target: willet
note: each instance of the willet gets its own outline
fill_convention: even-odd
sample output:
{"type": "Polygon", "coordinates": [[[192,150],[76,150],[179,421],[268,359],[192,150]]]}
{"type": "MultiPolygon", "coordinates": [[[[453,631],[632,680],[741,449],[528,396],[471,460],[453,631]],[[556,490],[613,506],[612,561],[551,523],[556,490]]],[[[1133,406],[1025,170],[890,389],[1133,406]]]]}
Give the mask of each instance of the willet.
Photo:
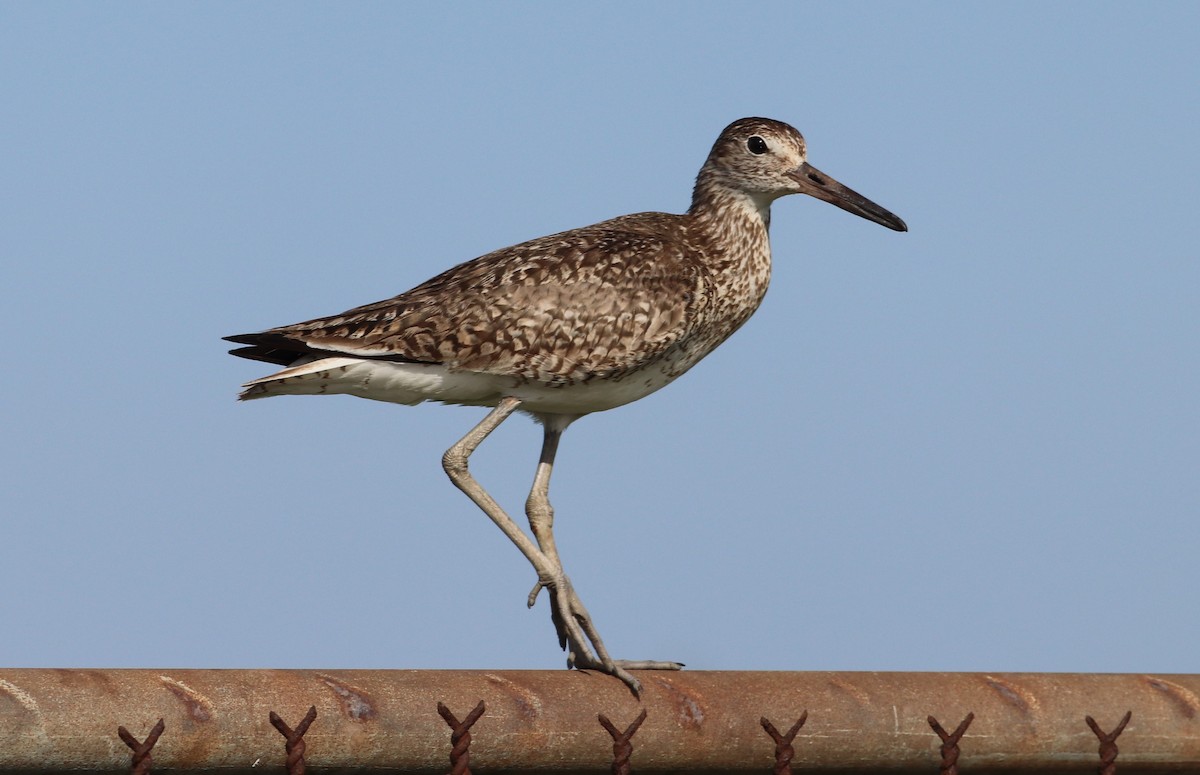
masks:
{"type": "Polygon", "coordinates": [[[689,212],[679,215],[653,212],[628,215],[512,246],[465,262],[398,296],[332,316],[226,339],[246,346],[231,351],[234,355],[286,366],[281,371],[246,384],[240,396],[244,400],[289,394],[341,394],[410,405],[426,401],[493,407],[489,414],[443,455],[443,466],[452,481],[486,513],[533,565],[538,579],[527,600],[532,607],[542,587],[549,592],[552,620],[571,667],[603,671],[640,690],[632,669],[680,669],[679,662],[613,660],[562,566],[552,533],[553,513],[547,492],[561,433],[579,417],[639,400],[679,377],[738,329],[760,305],[770,278],[769,218],[772,201],[788,194],[805,193],[899,232],[908,230],[902,219],[808,165],[804,137],[789,125],[769,119],[745,117],[724,128],[698,175],[689,212]],[[543,424],[544,440],[526,508],[533,541],[468,472],[469,456],[497,426],[519,409],[543,424]]]}

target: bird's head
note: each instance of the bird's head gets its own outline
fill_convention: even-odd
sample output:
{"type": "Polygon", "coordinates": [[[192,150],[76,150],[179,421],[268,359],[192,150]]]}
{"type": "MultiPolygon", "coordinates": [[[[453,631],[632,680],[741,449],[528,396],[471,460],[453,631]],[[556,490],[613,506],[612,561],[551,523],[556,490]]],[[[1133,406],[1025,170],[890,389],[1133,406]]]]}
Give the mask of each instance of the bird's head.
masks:
{"type": "Polygon", "coordinates": [[[776,198],[791,194],[807,194],[897,231],[907,231],[906,224],[900,218],[815,168],[807,160],[806,143],[801,133],[786,123],[764,118],[742,118],[725,128],[714,145],[697,181],[696,202],[706,194],[705,188],[713,186],[751,198],[759,209],[765,211],[776,198]]]}

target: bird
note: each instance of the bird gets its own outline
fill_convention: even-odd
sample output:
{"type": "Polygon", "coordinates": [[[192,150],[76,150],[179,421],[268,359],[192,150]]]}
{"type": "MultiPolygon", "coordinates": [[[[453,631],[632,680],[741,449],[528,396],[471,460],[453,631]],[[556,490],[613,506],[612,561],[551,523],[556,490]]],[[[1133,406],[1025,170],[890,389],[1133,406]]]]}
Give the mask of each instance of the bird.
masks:
{"type": "Polygon", "coordinates": [[[224,338],[241,346],[229,353],[285,368],[242,385],[241,401],[277,396],[342,394],[410,406],[426,401],[491,408],[485,417],[442,455],[446,474],[504,533],[531,564],[538,578],[526,601],[531,608],[544,588],[548,593],[553,624],[570,668],[594,670],[619,678],[637,695],[641,685],[631,670],[680,670],[680,662],[613,660],[562,565],[553,534],[554,511],[549,498],[550,479],[562,434],[575,420],[644,398],[677,379],[739,329],[762,303],[771,276],[770,204],[788,194],[806,194],[895,231],[908,231],[903,220],[809,164],[804,136],[788,123],[751,116],[734,121],[720,133],[695,179],[690,207],[684,214],[649,212],[626,215],[524,242],[466,261],[399,295],[330,316],[224,338]],[[474,478],[467,467],[472,453],[502,422],[519,411],[542,425],[543,443],[525,508],[532,539],[474,478]]]}

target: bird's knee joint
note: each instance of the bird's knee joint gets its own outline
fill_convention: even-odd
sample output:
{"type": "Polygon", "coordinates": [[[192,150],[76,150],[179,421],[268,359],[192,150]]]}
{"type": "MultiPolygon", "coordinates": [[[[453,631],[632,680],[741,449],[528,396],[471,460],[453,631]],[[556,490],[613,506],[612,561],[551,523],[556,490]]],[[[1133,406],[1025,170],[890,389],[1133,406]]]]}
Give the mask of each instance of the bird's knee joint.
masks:
{"type": "Polygon", "coordinates": [[[554,510],[550,503],[542,499],[529,498],[526,503],[526,514],[531,520],[553,522],[554,510]]]}
{"type": "Polygon", "coordinates": [[[457,479],[466,474],[468,470],[468,455],[457,445],[450,447],[443,455],[442,460],[443,468],[451,479],[457,479]]]}

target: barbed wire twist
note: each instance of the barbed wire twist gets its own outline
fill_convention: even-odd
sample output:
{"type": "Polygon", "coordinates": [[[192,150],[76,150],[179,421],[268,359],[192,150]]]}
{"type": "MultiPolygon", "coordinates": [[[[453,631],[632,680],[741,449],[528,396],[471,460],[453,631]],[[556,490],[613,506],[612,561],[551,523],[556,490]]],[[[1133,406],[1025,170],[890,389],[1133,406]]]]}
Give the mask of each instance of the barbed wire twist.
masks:
{"type": "Polygon", "coordinates": [[[470,775],[470,754],[469,749],[471,742],[470,728],[484,713],[486,708],[482,699],[473,710],[460,722],[444,703],[439,702],[437,706],[438,711],[452,731],[451,738],[452,747],[450,755],[451,767],[451,775],[470,775]]]}
{"type": "Polygon", "coordinates": [[[315,706],[311,706],[307,714],[293,731],[276,712],[271,711],[269,715],[270,723],[285,737],[286,767],[289,775],[305,775],[305,765],[304,756],[306,748],[306,742],[302,738],[318,715],[315,706]]]}
{"type": "Polygon", "coordinates": [[[791,763],[794,757],[794,749],[792,744],[798,732],[807,720],[808,713],[806,709],[787,733],[780,733],[772,723],[765,717],[760,717],[760,724],[766,732],[775,742],[775,752],[776,762],[774,766],[774,775],[791,775],[791,763]]]}
{"type": "Polygon", "coordinates": [[[1085,720],[1099,741],[1099,753],[1101,760],[1101,764],[1098,770],[1099,775],[1116,775],[1116,761],[1119,751],[1115,741],[1121,735],[1132,716],[1132,710],[1127,712],[1112,733],[1104,733],[1092,716],[1086,716],[1085,720]]]}
{"type": "Polygon", "coordinates": [[[943,775],[958,775],[958,761],[960,753],[958,743],[975,717],[971,711],[958,726],[953,733],[947,733],[933,715],[928,716],[927,720],[930,726],[943,742],[940,748],[942,760],[940,767],[943,775]]]}
{"type": "Polygon", "coordinates": [[[151,750],[165,729],[164,719],[160,718],[143,742],[139,742],[124,726],[119,726],[117,731],[120,738],[132,751],[131,764],[131,775],[148,775],[152,766],[151,750]]]}
{"type": "Polygon", "coordinates": [[[637,718],[628,726],[624,732],[619,731],[604,714],[598,714],[598,721],[609,734],[613,741],[613,762],[611,766],[611,775],[630,775],[632,770],[631,759],[633,749],[631,739],[646,718],[648,713],[643,708],[637,718]]]}

